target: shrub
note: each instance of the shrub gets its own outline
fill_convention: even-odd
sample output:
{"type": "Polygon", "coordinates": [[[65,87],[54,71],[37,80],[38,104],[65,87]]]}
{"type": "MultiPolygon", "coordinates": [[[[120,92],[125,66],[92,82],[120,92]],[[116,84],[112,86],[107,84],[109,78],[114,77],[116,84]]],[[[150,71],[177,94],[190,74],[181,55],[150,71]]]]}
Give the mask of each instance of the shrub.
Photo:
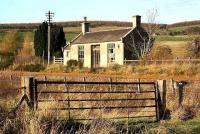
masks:
{"type": "Polygon", "coordinates": [[[77,60],[69,60],[67,63],[68,68],[69,67],[73,67],[77,66],[78,63],[77,60]]]}
{"type": "Polygon", "coordinates": [[[111,64],[109,68],[114,71],[119,71],[121,67],[119,64],[112,64],[112,66],[111,64]]]}
{"type": "Polygon", "coordinates": [[[8,67],[13,64],[14,57],[12,56],[7,56],[5,57],[4,55],[3,59],[4,57],[4,60],[0,62],[0,69],[4,69],[8,67]]]}
{"type": "Polygon", "coordinates": [[[166,45],[162,46],[159,46],[154,48],[151,53],[150,56],[152,59],[157,59],[155,60],[164,59],[173,59],[173,56],[172,51],[170,47],[166,45]]]}
{"type": "Polygon", "coordinates": [[[43,66],[44,65],[38,64],[30,64],[28,65],[20,65],[15,68],[15,70],[26,71],[34,72],[38,72],[45,69],[43,66]]]}
{"type": "Polygon", "coordinates": [[[69,60],[67,63],[67,67],[72,68],[77,68],[75,67],[82,68],[83,66],[83,62],[81,61],[73,60],[69,60]]]}

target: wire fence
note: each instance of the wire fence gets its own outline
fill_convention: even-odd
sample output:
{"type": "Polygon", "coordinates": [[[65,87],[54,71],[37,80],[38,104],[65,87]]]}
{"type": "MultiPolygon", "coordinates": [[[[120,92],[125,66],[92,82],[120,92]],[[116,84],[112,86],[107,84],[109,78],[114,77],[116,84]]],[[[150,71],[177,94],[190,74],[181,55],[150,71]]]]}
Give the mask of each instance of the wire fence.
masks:
{"type": "Polygon", "coordinates": [[[188,59],[181,59],[175,58],[177,59],[162,60],[126,60],[125,58],[124,63],[126,65],[142,65],[140,64],[145,65],[143,64],[148,65],[156,64],[154,65],[165,64],[200,64],[200,59],[193,59],[189,57],[188,59]]]}

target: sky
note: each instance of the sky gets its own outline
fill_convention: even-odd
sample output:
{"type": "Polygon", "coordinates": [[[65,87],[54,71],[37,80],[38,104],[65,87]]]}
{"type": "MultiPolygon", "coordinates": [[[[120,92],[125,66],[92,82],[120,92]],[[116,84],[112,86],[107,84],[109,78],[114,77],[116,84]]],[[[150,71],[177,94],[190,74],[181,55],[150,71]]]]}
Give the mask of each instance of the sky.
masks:
{"type": "Polygon", "coordinates": [[[169,24],[177,22],[195,20],[200,20],[200,0],[0,0],[0,23],[27,23],[42,22],[46,20],[45,13],[49,10],[55,13],[54,20],[55,22],[64,21],[75,21],[82,20],[84,16],[88,16],[88,20],[100,20],[123,21],[131,21],[131,16],[138,15],[142,15],[142,22],[147,22],[146,15],[149,10],[157,9],[159,15],[157,19],[158,23],[165,23],[169,24]]]}

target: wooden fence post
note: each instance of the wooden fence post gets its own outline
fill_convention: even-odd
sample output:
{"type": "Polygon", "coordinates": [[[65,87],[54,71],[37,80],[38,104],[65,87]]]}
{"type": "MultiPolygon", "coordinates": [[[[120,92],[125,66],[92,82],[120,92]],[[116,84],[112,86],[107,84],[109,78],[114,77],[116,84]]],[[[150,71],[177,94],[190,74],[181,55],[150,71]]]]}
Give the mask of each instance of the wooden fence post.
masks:
{"type": "Polygon", "coordinates": [[[175,89],[174,85],[175,83],[173,79],[170,80],[170,85],[172,94],[175,94],[175,89]]]}
{"type": "Polygon", "coordinates": [[[182,105],[183,100],[184,96],[184,86],[188,83],[185,81],[179,81],[178,83],[177,81],[178,91],[178,95],[179,97],[178,102],[180,108],[182,105]]]}
{"type": "Polygon", "coordinates": [[[159,106],[159,117],[160,115],[159,119],[163,119],[165,115],[163,114],[165,114],[166,106],[166,80],[159,80],[157,81],[158,93],[158,98],[161,98],[158,100],[159,106]]]}
{"type": "Polygon", "coordinates": [[[22,95],[27,95],[27,96],[29,100],[30,101],[26,103],[30,103],[30,107],[33,111],[34,110],[35,98],[34,85],[33,87],[34,83],[34,77],[30,76],[23,76],[21,79],[21,87],[25,87],[24,88],[22,91],[22,95]]]}

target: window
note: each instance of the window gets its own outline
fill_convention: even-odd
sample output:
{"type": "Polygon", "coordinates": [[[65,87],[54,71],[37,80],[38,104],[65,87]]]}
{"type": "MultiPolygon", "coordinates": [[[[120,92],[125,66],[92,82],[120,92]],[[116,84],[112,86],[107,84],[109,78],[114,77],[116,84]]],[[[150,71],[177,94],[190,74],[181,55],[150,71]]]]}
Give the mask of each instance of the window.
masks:
{"type": "Polygon", "coordinates": [[[116,62],[115,61],[115,44],[114,43],[110,43],[109,45],[108,43],[108,63],[116,62]]]}
{"type": "Polygon", "coordinates": [[[70,56],[70,51],[68,49],[66,52],[66,57],[69,58],[70,56]]]}
{"type": "Polygon", "coordinates": [[[84,46],[78,46],[78,61],[84,61],[84,46]]]}

